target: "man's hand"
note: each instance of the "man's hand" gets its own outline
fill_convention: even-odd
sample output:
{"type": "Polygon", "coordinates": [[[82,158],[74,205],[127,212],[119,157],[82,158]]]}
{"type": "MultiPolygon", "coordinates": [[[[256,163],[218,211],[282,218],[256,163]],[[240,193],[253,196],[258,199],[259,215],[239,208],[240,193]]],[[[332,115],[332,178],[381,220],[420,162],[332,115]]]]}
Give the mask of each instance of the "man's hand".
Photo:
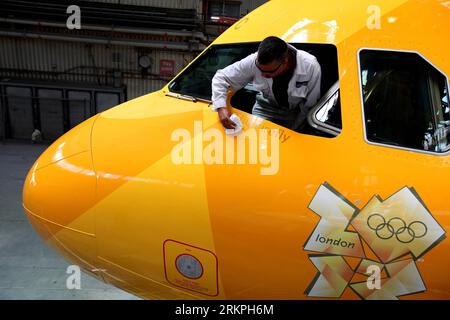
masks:
{"type": "Polygon", "coordinates": [[[218,109],[218,115],[221,122],[223,126],[227,129],[234,129],[236,128],[236,124],[230,119],[230,115],[231,116],[227,109],[228,108],[222,108],[218,109]]]}

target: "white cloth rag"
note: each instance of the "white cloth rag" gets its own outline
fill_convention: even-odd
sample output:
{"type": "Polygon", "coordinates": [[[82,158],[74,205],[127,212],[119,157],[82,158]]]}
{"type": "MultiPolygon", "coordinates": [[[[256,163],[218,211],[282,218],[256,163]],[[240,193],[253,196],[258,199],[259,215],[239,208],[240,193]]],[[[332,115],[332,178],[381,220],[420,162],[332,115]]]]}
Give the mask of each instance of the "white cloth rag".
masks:
{"type": "Polygon", "coordinates": [[[233,129],[225,129],[226,134],[229,135],[234,136],[239,135],[242,131],[243,127],[242,123],[240,119],[236,114],[232,114],[230,117],[230,120],[234,122],[236,125],[237,126],[233,129]]]}

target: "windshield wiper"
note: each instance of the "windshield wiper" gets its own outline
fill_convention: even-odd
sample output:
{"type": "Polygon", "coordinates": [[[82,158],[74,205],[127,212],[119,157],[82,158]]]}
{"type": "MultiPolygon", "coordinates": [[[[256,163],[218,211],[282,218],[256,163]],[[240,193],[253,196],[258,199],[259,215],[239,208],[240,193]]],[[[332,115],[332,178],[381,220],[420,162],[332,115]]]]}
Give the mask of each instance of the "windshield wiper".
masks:
{"type": "Polygon", "coordinates": [[[179,99],[185,100],[193,102],[197,102],[198,100],[198,99],[192,96],[180,94],[175,93],[171,92],[169,92],[165,95],[168,96],[173,97],[179,99]]]}
{"type": "Polygon", "coordinates": [[[195,97],[187,95],[175,93],[173,92],[170,92],[166,93],[166,96],[174,97],[175,98],[189,101],[194,102],[203,102],[209,104],[211,104],[212,103],[210,99],[195,97]]]}

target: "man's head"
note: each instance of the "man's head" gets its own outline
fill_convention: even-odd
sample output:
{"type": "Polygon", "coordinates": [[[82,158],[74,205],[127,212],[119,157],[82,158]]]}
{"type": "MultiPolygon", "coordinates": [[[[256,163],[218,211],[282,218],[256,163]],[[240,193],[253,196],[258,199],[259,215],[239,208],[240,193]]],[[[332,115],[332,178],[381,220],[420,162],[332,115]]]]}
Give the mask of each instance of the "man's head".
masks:
{"type": "Polygon", "coordinates": [[[277,37],[272,36],[265,39],[261,42],[259,46],[258,53],[256,61],[256,65],[261,72],[263,77],[272,78],[281,75],[289,70],[290,66],[289,60],[288,47],[287,43],[281,39],[277,37]]]}

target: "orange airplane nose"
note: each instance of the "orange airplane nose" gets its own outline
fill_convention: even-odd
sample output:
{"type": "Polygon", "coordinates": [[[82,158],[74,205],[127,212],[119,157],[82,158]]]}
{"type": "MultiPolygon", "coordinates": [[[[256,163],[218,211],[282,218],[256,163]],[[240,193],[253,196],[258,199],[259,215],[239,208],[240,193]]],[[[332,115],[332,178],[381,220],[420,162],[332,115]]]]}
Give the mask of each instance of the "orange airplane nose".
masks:
{"type": "Polygon", "coordinates": [[[64,135],[52,144],[39,158],[29,171],[24,184],[23,193],[23,206],[29,220],[41,237],[63,254],[69,260],[90,270],[95,261],[95,247],[94,216],[88,211],[95,204],[96,177],[93,166],[90,141],[91,133],[96,117],[87,120],[64,135]]]}

